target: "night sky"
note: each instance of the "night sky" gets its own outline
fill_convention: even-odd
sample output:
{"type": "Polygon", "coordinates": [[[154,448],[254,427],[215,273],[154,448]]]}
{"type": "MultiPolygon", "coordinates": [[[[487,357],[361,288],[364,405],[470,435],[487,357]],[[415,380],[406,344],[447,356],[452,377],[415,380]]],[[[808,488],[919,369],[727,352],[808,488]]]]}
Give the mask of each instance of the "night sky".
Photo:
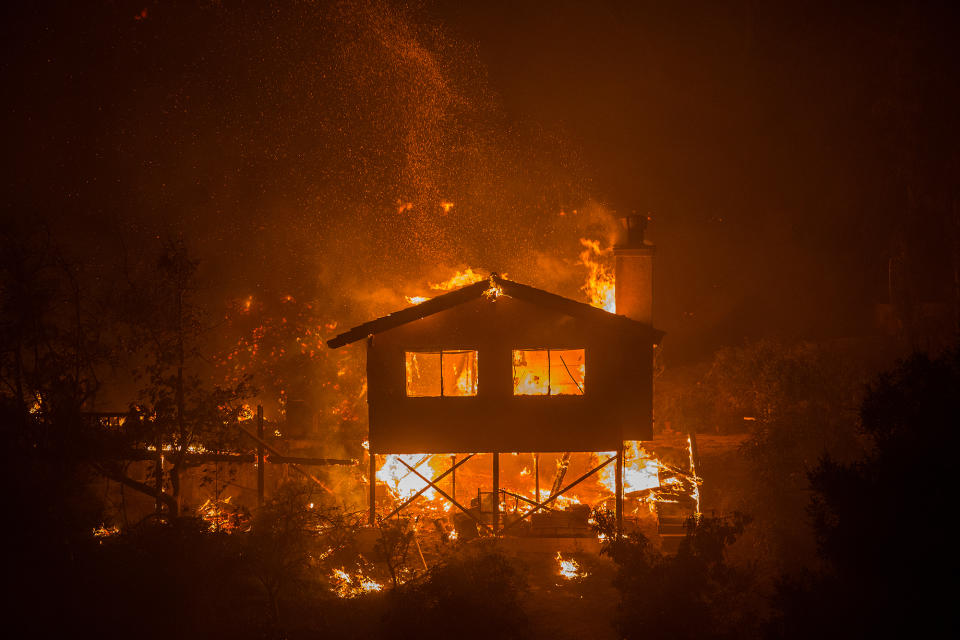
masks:
{"type": "Polygon", "coordinates": [[[669,334],[666,351],[677,363],[706,356],[718,346],[765,335],[799,338],[837,337],[867,332],[872,304],[888,301],[891,259],[896,289],[913,301],[952,303],[957,242],[957,21],[948,3],[817,3],[509,2],[179,3],[26,3],[4,8],[3,215],[8,223],[46,227],[92,272],[109,279],[122,255],[134,255],[159,237],[182,234],[201,257],[212,299],[293,294],[322,299],[345,325],[401,307],[403,292],[465,266],[505,272],[514,279],[578,298],[584,270],[576,264],[581,236],[609,240],[616,215],[637,211],[652,216],[649,238],[658,245],[655,323],[669,334]]]}

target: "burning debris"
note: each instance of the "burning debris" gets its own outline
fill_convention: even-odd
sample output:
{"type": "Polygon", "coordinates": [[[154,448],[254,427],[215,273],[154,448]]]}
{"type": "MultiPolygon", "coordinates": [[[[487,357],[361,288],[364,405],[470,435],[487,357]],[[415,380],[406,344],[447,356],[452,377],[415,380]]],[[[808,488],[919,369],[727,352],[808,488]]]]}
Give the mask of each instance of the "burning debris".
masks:
{"type": "Polygon", "coordinates": [[[352,598],[383,590],[383,585],[365,574],[363,570],[359,566],[353,574],[349,574],[343,566],[332,571],[329,577],[330,582],[334,592],[339,598],[352,598]]]}
{"type": "Polygon", "coordinates": [[[564,579],[573,581],[582,579],[590,575],[588,571],[582,570],[579,564],[576,560],[571,558],[563,559],[561,552],[557,551],[556,559],[558,567],[558,572],[564,579]]]}

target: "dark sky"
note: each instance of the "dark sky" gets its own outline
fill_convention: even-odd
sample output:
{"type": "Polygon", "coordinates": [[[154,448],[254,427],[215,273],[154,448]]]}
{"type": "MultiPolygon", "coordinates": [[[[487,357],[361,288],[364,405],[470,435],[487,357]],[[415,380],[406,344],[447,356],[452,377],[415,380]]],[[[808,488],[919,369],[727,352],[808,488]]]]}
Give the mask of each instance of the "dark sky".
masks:
{"type": "Polygon", "coordinates": [[[703,356],[716,346],[758,336],[817,337],[853,334],[873,303],[886,300],[890,258],[915,300],[950,300],[957,164],[956,19],[948,4],[697,2],[424,2],[411,7],[370,1],[337,3],[140,3],[30,3],[4,10],[4,217],[47,225],[87,261],[109,272],[121,250],[135,255],[159,236],[183,233],[201,256],[215,297],[296,293],[327,299],[334,316],[349,324],[396,307],[399,292],[463,266],[507,272],[511,277],[576,297],[582,274],[575,265],[581,236],[605,238],[618,211],[650,212],[650,236],[658,244],[656,320],[678,362],[703,356]]]}

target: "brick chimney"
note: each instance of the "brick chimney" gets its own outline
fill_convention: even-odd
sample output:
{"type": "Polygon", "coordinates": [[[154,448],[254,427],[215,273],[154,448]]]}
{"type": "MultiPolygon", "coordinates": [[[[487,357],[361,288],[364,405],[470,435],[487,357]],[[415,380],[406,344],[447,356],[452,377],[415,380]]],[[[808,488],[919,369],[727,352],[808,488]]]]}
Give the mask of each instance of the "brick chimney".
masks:
{"type": "Polygon", "coordinates": [[[625,223],[621,239],[614,247],[615,264],[616,302],[616,312],[637,321],[652,325],[653,321],[653,268],[654,246],[645,242],[644,234],[649,218],[645,216],[634,214],[623,219],[625,223]]]}

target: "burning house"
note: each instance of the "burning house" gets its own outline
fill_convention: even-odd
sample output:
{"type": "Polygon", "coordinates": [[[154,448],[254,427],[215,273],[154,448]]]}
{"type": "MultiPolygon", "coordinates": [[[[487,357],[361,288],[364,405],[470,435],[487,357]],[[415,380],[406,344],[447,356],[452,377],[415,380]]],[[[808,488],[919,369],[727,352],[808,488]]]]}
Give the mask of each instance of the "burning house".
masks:
{"type": "MultiPolygon", "coordinates": [[[[492,453],[492,495],[500,496],[500,454],[516,452],[611,452],[601,464],[565,487],[555,486],[541,503],[538,489],[534,500],[511,493],[529,505],[523,518],[548,508],[550,503],[585,478],[615,462],[617,525],[622,522],[624,442],[652,439],[653,350],[663,335],[652,326],[652,246],[644,241],[645,217],[627,218],[623,241],[614,247],[617,314],[494,275],[483,280],[350,329],[327,342],[335,349],[362,340],[366,342],[369,422],[370,478],[376,478],[376,454],[448,453],[468,456],[432,480],[407,463],[402,464],[464,513],[496,532],[500,526],[500,499],[491,500],[491,517],[484,523],[436,484],[475,453],[492,453]]],[[[375,482],[370,482],[370,521],[376,518],[375,482]]]]}

